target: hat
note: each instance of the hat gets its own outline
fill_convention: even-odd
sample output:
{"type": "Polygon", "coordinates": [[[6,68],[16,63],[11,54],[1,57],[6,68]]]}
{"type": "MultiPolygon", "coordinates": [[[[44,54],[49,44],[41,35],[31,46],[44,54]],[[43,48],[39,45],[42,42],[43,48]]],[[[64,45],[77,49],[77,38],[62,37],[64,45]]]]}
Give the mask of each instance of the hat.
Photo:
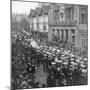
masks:
{"type": "Polygon", "coordinates": [[[53,48],[53,52],[54,51],[57,49],[53,48]]]}
{"type": "Polygon", "coordinates": [[[50,55],[52,54],[49,52],[45,52],[50,55]]]}
{"type": "Polygon", "coordinates": [[[53,62],[52,62],[53,65],[57,63],[53,62]]]}
{"type": "Polygon", "coordinates": [[[61,57],[64,57],[66,55],[62,54],[61,57]]]}
{"type": "Polygon", "coordinates": [[[50,55],[47,56],[50,58],[52,58],[52,56],[50,55]]]}
{"type": "Polygon", "coordinates": [[[84,62],[82,61],[79,63],[84,64],[84,62]]]}
{"type": "Polygon", "coordinates": [[[52,50],[52,47],[49,47],[50,50],[52,50]]]}
{"type": "Polygon", "coordinates": [[[83,74],[84,73],[87,73],[87,70],[86,69],[82,69],[83,74]]]}
{"type": "Polygon", "coordinates": [[[44,56],[47,56],[46,52],[45,54],[44,52],[44,56]]]}
{"type": "Polygon", "coordinates": [[[73,61],[76,59],[72,58],[69,60],[73,61]]]}
{"type": "Polygon", "coordinates": [[[60,51],[58,48],[57,52],[59,53],[60,51]]]}
{"type": "Polygon", "coordinates": [[[58,60],[59,63],[62,63],[62,60],[58,60]]]}
{"type": "Polygon", "coordinates": [[[77,58],[80,60],[82,60],[82,57],[77,58]]]}
{"type": "Polygon", "coordinates": [[[63,57],[59,57],[63,60],[65,60],[65,58],[63,57]]]}
{"type": "Polygon", "coordinates": [[[85,61],[88,61],[88,59],[86,58],[82,59],[85,61]]]}
{"type": "Polygon", "coordinates": [[[80,62],[79,58],[78,60],[77,58],[76,62],[80,62]]]}
{"type": "Polygon", "coordinates": [[[74,54],[70,54],[71,57],[75,57],[75,55],[74,54]]]}
{"type": "Polygon", "coordinates": [[[69,53],[72,51],[68,50],[68,54],[69,53]]]}
{"type": "Polygon", "coordinates": [[[70,54],[66,51],[63,53],[66,55],[70,54]]]}
{"type": "Polygon", "coordinates": [[[60,71],[60,68],[58,66],[57,71],[60,71]]]}
{"type": "Polygon", "coordinates": [[[54,52],[52,55],[55,56],[54,52]]]}
{"type": "Polygon", "coordinates": [[[68,56],[63,57],[66,59],[68,59],[68,56]]]}
{"type": "Polygon", "coordinates": [[[81,64],[80,66],[83,68],[85,68],[85,65],[81,64]]]}
{"type": "Polygon", "coordinates": [[[19,77],[23,77],[22,73],[21,75],[20,73],[19,77]]]}
{"type": "Polygon", "coordinates": [[[70,63],[73,65],[77,65],[77,63],[73,62],[70,63]]]}
{"type": "Polygon", "coordinates": [[[68,62],[65,62],[62,64],[67,65],[68,65],[68,62]]]}

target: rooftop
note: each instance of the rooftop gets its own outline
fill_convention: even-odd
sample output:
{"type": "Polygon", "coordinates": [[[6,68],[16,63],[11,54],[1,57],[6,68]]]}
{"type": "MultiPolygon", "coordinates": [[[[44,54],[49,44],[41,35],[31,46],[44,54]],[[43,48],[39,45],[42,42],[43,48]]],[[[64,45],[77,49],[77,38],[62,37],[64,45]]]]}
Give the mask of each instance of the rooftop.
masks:
{"type": "Polygon", "coordinates": [[[42,8],[38,7],[37,7],[35,11],[36,11],[37,15],[40,15],[38,16],[42,15],[42,8]]]}

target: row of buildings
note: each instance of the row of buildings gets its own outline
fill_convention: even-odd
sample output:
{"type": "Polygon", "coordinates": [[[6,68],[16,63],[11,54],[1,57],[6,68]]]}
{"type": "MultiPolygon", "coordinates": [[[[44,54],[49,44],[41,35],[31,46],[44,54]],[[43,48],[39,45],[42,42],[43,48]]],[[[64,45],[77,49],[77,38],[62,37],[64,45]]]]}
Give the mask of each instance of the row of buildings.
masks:
{"type": "Polygon", "coordinates": [[[86,5],[76,5],[72,4],[74,5],[68,4],[49,4],[47,5],[43,5],[42,7],[38,7],[35,9],[31,9],[30,14],[30,31],[36,33],[43,33],[47,34],[48,38],[48,41],[52,41],[54,37],[55,36],[59,38],[61,40],[65,40],[69,43],[71,43],[76,47],[83,50],[87,48],[88,46],[88,6],[86,5]]]}

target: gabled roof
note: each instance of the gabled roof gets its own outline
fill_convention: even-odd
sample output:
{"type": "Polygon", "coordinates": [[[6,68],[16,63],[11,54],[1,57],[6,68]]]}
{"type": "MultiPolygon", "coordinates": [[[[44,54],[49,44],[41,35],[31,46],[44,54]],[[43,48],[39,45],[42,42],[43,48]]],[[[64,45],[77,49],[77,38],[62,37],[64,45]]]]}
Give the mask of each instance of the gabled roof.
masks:
{"type": "Polygon", "coordinates": [[[36,15],[36,13],[34,9],[31,9],[30,13],[30,17],[35,17],[36,15]]]}
{"type": "Polygon", "coordinates": [[[48,6],[37,7],[34,11],[34,9],[31,9],[29,17],[35,17],[37,13],[38,16],[40,16],[42,15],[42,13],[47,14],[48,14],[48,13],[50,9],[50,5],[46,5],[48,6]]]}
{"type": "Polygon", "coordinates": [[[42,7],[43,11],[44,14],[48,14],[48,13],[50,9],[50,5],[46,5],[48,6],[44,6],[42,7]]]}
{"type": "Polygon", "coordinates": [[[36,9],[36,14],[40,16],[42,15],[42,8],[38,7],[36,9]]]}

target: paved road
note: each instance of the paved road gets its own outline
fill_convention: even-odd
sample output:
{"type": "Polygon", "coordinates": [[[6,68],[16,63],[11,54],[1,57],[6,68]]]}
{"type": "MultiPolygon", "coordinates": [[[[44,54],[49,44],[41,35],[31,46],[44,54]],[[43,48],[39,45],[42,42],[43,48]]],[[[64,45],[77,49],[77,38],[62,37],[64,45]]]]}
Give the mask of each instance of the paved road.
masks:
{"type": "Polygon", "coordinates": [[[42,87],[42,86],[44,83],[47,87],[47,81],[48,73],[44,72],[43,67],[43,65],[40,65],[40,66],[36,68],[36,71],[34,75],[35,77],[35,82],[39,82],[39,83],[38,87],[42,87]]]}

